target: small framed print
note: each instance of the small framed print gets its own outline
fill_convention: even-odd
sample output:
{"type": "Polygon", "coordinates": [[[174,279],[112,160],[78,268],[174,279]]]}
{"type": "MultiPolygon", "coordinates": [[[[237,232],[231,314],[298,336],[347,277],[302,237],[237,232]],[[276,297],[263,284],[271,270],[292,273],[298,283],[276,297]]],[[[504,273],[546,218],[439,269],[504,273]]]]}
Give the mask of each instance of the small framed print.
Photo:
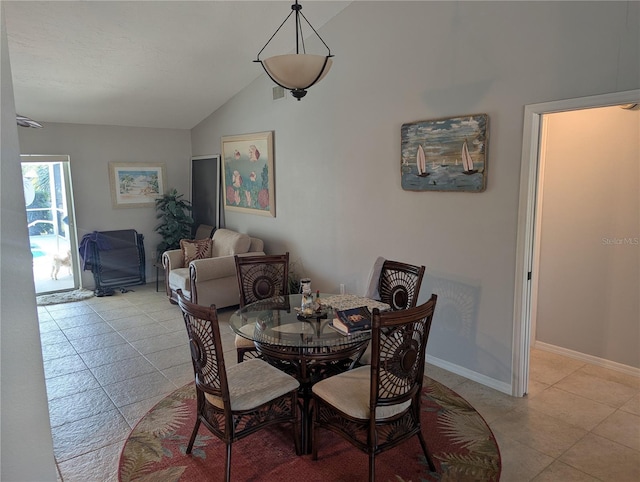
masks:
{"type": "Polygon", "coordinates": [[[166,169],[163,163],[156,164],[152,163],[120,163],[110,162],[109,167],[109,173],[113,208],[124,208],[155,207],[155,201],[165,190],[166,169]]]}

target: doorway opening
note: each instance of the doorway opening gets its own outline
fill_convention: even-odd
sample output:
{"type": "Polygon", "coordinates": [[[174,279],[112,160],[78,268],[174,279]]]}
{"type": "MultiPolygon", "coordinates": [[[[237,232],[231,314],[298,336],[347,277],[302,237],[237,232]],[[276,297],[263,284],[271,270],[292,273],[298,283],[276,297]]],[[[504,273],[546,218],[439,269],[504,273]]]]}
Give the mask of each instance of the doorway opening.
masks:
{"type": "Polygon", "coordinates": [[[23,180],[30,247],[33,259],[33,276],[36,295],[71,290],[79,288],[81,279],[79,266],[69,160],[67,156],[21,155],[23,180]]]}
{"type": "Polygon", "coordinates": [[[573,111],[601,107],[638,103],[640,96],[640,90],[629,91],[525,106],[518,223],[514,308],[512,376],[512,395],[520,397],[528,392],[530,346],[532,338],[532,322],[535,318],[537,287],[538,239],[542,173],[542,165],[540,161],[543,136],[543,118],[545,114],[573,111]]]}

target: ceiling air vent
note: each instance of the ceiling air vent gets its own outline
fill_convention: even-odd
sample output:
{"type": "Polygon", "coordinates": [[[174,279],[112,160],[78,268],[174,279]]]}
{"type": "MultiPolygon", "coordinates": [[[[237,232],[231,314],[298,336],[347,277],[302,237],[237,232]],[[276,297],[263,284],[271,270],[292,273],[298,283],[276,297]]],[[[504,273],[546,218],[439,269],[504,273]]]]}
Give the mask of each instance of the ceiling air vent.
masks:
{"type": "Polygon", "coordinates": [[[273,100],[277,100],[285,97],[285,91],[283,87],[279,86],[274,86],[273,89],[273,100]]]}

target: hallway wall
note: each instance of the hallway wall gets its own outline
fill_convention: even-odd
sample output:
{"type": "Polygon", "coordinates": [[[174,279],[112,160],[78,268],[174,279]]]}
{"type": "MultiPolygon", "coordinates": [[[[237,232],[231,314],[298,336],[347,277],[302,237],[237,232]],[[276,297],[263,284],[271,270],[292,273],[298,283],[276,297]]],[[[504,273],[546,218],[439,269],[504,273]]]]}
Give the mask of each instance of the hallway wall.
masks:
{"type": "Polygon", "coordinates": [[[640,353],[637,348],[640,332],[640,111],[612,107],[548,114],[544,116],[544,176],[541,182],[543,193],[541,214],[540,255],[536,330],[535,340],[640,369],[640,353]]]}

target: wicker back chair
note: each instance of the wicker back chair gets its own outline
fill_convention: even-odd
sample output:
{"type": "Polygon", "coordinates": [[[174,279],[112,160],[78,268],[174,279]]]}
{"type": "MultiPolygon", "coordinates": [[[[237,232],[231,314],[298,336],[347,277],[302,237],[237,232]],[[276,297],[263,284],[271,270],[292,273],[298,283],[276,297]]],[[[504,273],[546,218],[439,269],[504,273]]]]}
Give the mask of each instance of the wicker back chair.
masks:
{"type": "MultiPolygon", "coordinates": [[[[376,261],[372,270],[369,288],[366,296],[377,299],[390,305],[392,311],[402,310],[416,306],[425,270],[425,266],[417,266],[389,260],[379,257],[376,261]]],[[[368,346],[360,358],[356,360],[355,364],[369,364],[371,357],[371,346],[368,346]]]]}
{"type": "Polygon", "coordinates": [[[300,451],[297,434],[299,430],[297,394],[299,385],[298,381],[262,360],[256,359],[226,368],[224,360],[216,309],[195,304],[188,302],[179,289],[178,294],[178,303],[183,315],[188,335],[195,378],[197,397],[197,419],[186,452],[191,453],[200,424],[204,424],[210,431],[227,445],[225,468],[226,481],[230,481],[231,449],[232,443],[274,423],[291,423],[293,427],[292,433],[297,455],[300,451]]]}
{"type": "MultiPolygon", "coordinates": [[[[235,255],[235,261],[240,297],[239,303],[241,308],[254,302],[278,296],[288,296],[289,252],[282,255],[248,256],[244,257],[235,255]]],[[[238,364],[246,358],[256,358],[258,354],[252,340],[236,335],[235,342],[238,364]]]]}
{"type": "Polygon", "coordinates": [[[420,427],[421,395],[424,372],[426,348],[437,297],[433,295],[424,305],[404,310],[383,312],[374,309],[373,314],[371,366],[363,366],[320,381],[312,387],[314,403],[312,458],[317,459],[317,445],[320,429],[328,429],[342,436],[355,446],[369,455],[369,481],[375,481],[375,456],[417,435],[431,471],[436,471],[420,427]]]}
{"type": "Polygon", "coordinates": [[[417,266],[395,261],[385,260],[381,269],[378,285],[378,291],[380,296],[380,300],[390,305],[393,311],[402,310],[416,306],[423,277],[425,270],[425,266],[417,266]]]}

